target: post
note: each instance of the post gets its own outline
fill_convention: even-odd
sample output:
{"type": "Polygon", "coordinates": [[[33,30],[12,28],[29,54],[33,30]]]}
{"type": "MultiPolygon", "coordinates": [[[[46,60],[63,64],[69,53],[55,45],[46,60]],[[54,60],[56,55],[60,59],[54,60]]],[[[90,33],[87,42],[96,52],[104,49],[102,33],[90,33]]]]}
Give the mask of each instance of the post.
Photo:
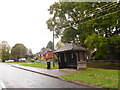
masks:
{"type": "MultiPolygon", "coordinates": [[[[54,51],[54,29],[53,31],[53,53],[54,51]]],[[[53,55],[53,59],[52,57],[53,61],[53,67],[55,67],[54,58],[54,53],[53,55]]]]}

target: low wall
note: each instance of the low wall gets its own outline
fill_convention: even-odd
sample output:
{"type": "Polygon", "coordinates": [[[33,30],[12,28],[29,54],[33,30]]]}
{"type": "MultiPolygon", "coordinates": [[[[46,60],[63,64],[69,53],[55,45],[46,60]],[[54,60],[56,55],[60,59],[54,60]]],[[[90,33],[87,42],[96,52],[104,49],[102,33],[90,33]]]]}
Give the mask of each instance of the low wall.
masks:
{"type": "Polygon", "coordinates": [[[87,60],[87,66],[93,68],[97,68],[110,69],[120,70],[120,60],[87,60]]]}

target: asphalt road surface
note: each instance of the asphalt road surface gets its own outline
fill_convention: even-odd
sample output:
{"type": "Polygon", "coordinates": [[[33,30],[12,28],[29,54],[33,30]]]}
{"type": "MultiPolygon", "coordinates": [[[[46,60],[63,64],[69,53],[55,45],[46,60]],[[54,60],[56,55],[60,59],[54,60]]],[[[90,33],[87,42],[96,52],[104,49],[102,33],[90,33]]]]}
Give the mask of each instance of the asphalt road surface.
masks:
{"type": "Polygon", "coordinates": [[[8,88],[87,88],[87,87],[71,83],[55,78],[39,74],[33,72],[27,71],[20,69],[12,67],[10,64],[0,63],[0,89],[1,87],[8,88]]]}

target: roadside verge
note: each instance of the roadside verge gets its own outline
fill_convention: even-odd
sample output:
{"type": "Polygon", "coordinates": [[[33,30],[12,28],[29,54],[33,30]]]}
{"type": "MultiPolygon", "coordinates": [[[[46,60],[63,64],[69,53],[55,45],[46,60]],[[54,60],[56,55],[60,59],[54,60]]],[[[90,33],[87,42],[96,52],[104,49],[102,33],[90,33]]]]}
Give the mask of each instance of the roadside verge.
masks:
{"type": "Polygon", "coordinates": [[[19,65],[11,64],[11,66],[17,68],[28,71],[40,74],[48,76],[55,78],[60,79],[64,81],[65,81],[76,84],[88,87],[89,88],[103,88],[99,86],[96,86],[89,84],[81,82],[74,81],[72,80],[68,80],[56,75],[51,74],[47,73],[34,70],[33,70],[26,68],[23,67],[19,65]]]}

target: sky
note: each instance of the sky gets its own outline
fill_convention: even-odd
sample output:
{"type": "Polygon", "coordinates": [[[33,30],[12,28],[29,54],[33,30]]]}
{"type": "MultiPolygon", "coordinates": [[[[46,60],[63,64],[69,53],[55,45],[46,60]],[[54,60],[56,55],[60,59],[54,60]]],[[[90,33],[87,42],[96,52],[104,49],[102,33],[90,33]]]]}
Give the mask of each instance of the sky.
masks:
{"type": "MultiPolygon", "coordinates": [[[[0,0],[0,43],[4,40],[8,42],[8,44],[12,47],[17,43],[21,43],[25,45],[28,49],[32,49],[32,51],[34,54],[40,51],[42,47],[46,47],[47,43],[51,40],[51,41],[53,40],[52,33],[47,28],[47,26],[46,21],[52,16],[49,13],[48,8],[55,2],[60,0],[0,0]]],[[[55,44],[56,44],[59,39],[55,39],[55,44]]]]}

